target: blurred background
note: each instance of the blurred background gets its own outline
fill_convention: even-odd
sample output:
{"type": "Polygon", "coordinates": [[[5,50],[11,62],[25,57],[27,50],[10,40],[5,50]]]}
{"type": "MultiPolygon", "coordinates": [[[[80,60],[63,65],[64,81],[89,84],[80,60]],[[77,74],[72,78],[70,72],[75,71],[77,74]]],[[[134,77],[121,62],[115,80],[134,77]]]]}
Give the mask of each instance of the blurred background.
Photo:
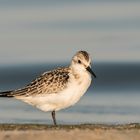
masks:
{"type": "MultiPolygon", "coordinates": [[[[93,82],[90,88],[78,104],[68,109],[58,112],[57,115],[58,123],[109,123],[113,124],[124,123],[140,122],[140,38],[140,0],[38,0],[4,0],[0,0],[0,90],[2,91],[20,88],[24,86],[34,79],[43,72],[61,66],[69,65],[72,56],[79,50],[85,50],[89,52],[93,60],[92,67],[97,76],[97,79],[93,79],[93,82]]],[[[0,98],[0,123],[52,123],[50,113],[44,113],[22,102],[12,99],[6,99],[0,98]]]]}

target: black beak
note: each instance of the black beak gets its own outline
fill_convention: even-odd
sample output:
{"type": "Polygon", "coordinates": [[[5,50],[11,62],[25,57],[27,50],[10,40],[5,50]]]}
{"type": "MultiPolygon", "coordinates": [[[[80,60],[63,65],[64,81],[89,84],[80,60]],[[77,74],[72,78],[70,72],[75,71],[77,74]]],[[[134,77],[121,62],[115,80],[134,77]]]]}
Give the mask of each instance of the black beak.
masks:
{"type": "Polygon", "coordinates": [[[89,66],[86,68],[88,72],[90,72],[96,79],[96,75],[95,74],[89,66]]]}

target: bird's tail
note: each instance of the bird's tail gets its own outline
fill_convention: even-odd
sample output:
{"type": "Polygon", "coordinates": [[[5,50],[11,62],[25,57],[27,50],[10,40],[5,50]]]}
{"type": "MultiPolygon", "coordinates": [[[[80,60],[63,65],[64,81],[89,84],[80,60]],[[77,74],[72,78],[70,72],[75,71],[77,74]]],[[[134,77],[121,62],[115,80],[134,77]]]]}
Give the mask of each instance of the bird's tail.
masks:
{"type": "Polygon", "coordinates": [[[10,97],[8,98],[13,97],[12,93],[11,95],[12,91],[6,91],[4,92],[0,92],[0,97],[10,97]]]}

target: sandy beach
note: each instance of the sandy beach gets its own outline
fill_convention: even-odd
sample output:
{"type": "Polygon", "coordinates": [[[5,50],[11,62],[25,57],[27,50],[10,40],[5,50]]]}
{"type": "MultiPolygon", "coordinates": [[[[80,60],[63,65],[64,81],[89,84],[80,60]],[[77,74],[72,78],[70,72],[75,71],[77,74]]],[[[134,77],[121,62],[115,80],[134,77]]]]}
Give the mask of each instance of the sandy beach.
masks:
{"type": "Polygon", "coordinates": [[[139,140],[140,138],[140,124],[117,125],[94,125],[90,124],[76,125],[61,125],[56,127],[49,125],[45,125],[27,124],[0,124],[0,140],[26,140],[32,140],[30,139],[36,140],[40,139],[41,140],[55,140],[53,139],[62,140],[75,140],[73,139],[80,140],[105,140],[139,140]]]}

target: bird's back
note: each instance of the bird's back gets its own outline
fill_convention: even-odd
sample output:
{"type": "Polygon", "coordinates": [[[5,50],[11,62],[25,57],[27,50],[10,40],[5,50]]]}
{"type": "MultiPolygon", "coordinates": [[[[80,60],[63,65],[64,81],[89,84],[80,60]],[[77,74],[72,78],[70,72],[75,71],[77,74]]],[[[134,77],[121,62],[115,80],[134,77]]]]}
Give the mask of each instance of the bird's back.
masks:
{"type": "Polygon", "coordinates": [[[38,95],[47,94],[55,93],[59,92],[65,88],[67,83],[69,79],[69,68],[67,67],[63,68],[60,68],[47,72],[44,73],[36,79],[34,80],[29,84],[23,88],[11,91],[0,92],[0,97],[25,97],[38,95]]]}

